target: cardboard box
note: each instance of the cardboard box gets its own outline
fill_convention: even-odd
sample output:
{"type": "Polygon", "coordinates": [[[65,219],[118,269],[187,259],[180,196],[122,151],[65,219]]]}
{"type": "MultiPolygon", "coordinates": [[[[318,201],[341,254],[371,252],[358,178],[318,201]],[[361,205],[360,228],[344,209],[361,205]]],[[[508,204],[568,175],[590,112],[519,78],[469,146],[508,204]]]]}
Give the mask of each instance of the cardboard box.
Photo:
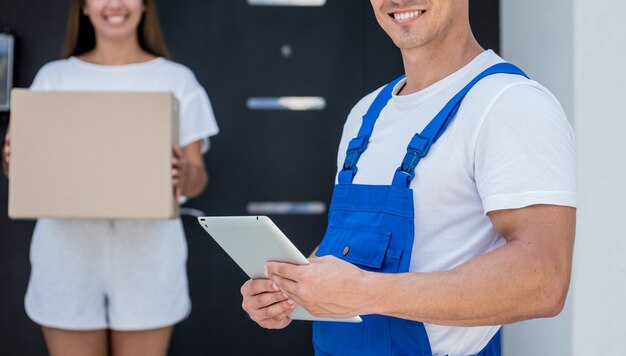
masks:
{"type": "Polygon", "coordinates": [[[9,216],[14,219],[33,218],[158,219],[170,219],[178,216],[178,205],[175,201],[171,181],[172,144],[178,144],[178,105],[174,96],[169,93],[31,91],[15,88],[12,92],[11,133],[11,159],[9,177],[9,216]]]}

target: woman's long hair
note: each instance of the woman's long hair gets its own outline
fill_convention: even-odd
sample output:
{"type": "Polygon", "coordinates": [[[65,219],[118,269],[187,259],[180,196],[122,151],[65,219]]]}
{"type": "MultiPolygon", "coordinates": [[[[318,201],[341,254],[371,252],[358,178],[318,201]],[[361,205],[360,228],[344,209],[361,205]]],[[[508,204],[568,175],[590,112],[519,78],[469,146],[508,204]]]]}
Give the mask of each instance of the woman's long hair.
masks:
{"type": "MultiPolygon", "coordinates": [[[[85,5],[85,0],[73,0],[70,9],[65,44],[62,56],[66,58],[83,54],[95,48],[96,44],[95,30],[88,17],[82,13],[85,5]]],[[[139,43],[142,49],[153,55],[171,59],[164,40],[160,26],[154,0],[144,0],[145,11],[138,25],[137,32],[139,43]]]]}

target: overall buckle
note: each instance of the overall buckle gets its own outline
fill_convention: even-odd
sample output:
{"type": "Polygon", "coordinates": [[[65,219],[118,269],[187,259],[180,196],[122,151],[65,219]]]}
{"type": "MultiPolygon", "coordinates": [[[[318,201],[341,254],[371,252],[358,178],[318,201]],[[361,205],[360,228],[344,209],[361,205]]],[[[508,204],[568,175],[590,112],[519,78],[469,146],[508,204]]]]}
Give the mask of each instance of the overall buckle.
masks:
{"type": "Polygon", "coordinates": [[[359,136],[353,139],[349,142],[345,160],[343,166],[343,170],[353,170],[361,154],[366,150],[368,143],[369,139],[369,135],[365,135],[363,136],[359,136]]]}
{"type": "Polygon", "coordinates": [[[361,154],[362,153],[355,151],[348,151],[343,166],[343,170],[351,170],[356,167],[356,163],[359,158],[361,154]]]}
{"type": "Polygon", "coordinates": [[[428,153],[432,144],[432,140],[429,138],[421,135],[420,133],[415,134],[410,143],[407,150],[411,150],[417,153],[420,158],[425,157],[428,153]]]}
{"type": "Polygon", "coordinates": [[[427,155],[432,144],[432,140],[417,133],[414,136],[407,148],[407,152],[399,168],[397,168],[393,181],[393,185],[408,187],[414,178],[415,176],[415,170],[421,159],[427,155]]]}

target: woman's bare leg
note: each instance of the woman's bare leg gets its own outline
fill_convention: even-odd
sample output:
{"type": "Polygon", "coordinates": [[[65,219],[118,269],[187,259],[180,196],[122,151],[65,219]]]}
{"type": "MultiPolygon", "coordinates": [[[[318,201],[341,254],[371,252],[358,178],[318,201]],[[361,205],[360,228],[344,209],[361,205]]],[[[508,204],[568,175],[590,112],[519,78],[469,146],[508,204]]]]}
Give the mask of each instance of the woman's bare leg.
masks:
{"type": "Polygon", "coordinates": [[[173,328],[173,326],[163,328],[137,331],[121,331],[111,330],[111,342],[112,356],[166,356],[173,328]]]}
{"type": "Polygon", "coordinates": [[[54,328],[42,327],[43,332],[50,356],[108,356],[108,330],[78,331],[59,329],[54,328]]]}

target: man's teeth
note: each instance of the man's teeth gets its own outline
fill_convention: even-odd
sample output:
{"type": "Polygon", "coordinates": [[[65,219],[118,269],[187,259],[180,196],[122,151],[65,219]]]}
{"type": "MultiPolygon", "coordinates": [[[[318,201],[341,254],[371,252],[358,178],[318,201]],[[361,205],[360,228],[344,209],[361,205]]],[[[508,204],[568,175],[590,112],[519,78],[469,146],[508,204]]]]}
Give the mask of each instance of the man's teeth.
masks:
{"type": "Polygon", "coordinates": [[[398,21],[402,21],[413,18],[417,17],[423,13],[423,11],[412,11],[414,12],[394,13],[393,15],[395,20],[398,21]]]}
{"type": "Polygon", "coordinates": [[[107,16],[106,19],[109,22],[114,24],[118,24],[123,22],[124,20],[125,22],[126,17],[122,15],[118,16],[107,16]]]}

